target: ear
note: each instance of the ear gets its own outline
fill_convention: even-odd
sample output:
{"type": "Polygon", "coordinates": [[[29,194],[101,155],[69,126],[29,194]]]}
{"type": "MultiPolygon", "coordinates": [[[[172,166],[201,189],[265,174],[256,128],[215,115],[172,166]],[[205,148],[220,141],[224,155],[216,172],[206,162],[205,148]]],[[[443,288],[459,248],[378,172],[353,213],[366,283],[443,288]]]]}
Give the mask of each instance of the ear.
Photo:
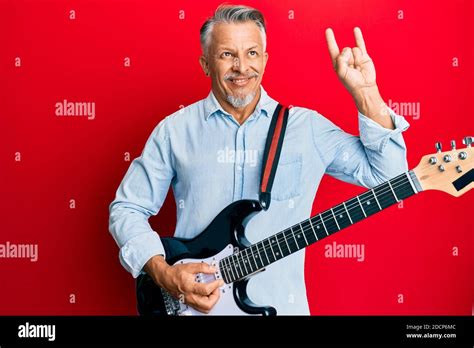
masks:
{"type": "Polygon", "coordinates": [[[205,55],[201,55],[199,59],[200,64],[203,70],[206,75],[207,76],[208,76],[210,72],[209,71],[209,65],[207,57],[205,55]]]}
{"type": "Polygon", "coordinates": [[[268,52],[264,52],[264,68],[266,67],[269,56],[268,52]]]}

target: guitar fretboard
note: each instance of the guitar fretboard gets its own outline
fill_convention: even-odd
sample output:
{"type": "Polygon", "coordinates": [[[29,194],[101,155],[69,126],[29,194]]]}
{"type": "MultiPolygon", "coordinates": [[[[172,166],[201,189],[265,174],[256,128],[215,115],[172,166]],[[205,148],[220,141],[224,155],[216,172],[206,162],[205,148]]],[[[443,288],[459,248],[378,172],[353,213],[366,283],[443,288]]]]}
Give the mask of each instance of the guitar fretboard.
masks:
{"type": "Polygon", "coordinates": [[[390,180],[336,206],[288,228],[221,260],[219,264],[222,275],[226,283],[231,283],[261,270],[272,263],[279,260],[337,232],[413,195],[420,190],[417,184],[417,178],[411,170],[390,180]]]}

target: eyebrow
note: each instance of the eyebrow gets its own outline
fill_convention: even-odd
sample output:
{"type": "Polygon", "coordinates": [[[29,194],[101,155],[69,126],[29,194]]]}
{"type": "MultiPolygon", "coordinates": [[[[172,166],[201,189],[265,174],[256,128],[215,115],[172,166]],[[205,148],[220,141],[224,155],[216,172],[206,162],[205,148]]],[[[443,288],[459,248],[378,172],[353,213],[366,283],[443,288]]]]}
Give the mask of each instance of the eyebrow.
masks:
{"type": "MultiPolygon", "coordinates": [[[[234,49],[226,47],[221,47],[217,49],[220,51],[225,50],[230,51],[234,51],[234,49]]],[[[251,47],[245,50],[251,50],[259,47],[257,46],[259,45],[255,45],[251,47]]]]}

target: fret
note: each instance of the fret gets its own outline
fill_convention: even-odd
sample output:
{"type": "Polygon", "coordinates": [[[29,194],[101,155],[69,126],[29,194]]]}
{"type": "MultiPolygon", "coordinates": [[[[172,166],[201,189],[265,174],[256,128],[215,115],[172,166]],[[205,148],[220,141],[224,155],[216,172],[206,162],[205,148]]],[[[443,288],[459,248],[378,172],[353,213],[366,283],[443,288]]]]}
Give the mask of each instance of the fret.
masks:
{"type": "Polygon", "coordinates": [[[230,258],[228,257],[225,259],[227,260],[226,262],[227,266],[226,266],[228,274],[229,274],[229,278],[232,282],[235,278],[236,279],[232,269],[232,264],[230,262],[230,258]]]}
{"type": "Polygon", "coordinates": [[[358,196],[347,201],[346,204],[352,219],[353,223],[359,222],[359,221],[363,220],[366,216],[360,203],[359,204],[358,196]]]}
{"type": "Polygon", "coordinates": [[[337,219],[339,229],[341,230],[351,225],[352,225],[352,221],[351,221],[345,208],[342,204],[340,204],[332,209],[336,219],[337,219]]]}
{"type": "Polygon", "coordinates": [[[355,224],[354,223],[350,215],[346,205],[344,201],[342,204],[343,204],[344,208],[349,219],[351,224],[355,224]]]}
{"type": "Polygon", "coordinates": [[[292,227],[290,227],[290,229],[293,235],[293,239],[294,238],[297,249],[298,250],[300,250],[301,249],[298,243],[295,235],[293,229],[292,231],[292,227]]]}
{"type": "Polygon", "coordinates": [[[260,258],[262,262],[265,266],[271,264],[271,262],[268,256],[265,245],[264,244],[262,240],[259,244],[260,244],[259,251],[260,258]],[[266,258],[266,262],[265,260],[266,258]]]}
{"type": "Polygon", "coordinates": [[[310,218],[308,219],[313,233],[316,239],[317,242],[319,240],[313,226],[312,222],[312,218],[310,218]]]}
{"type": "Polygon", "coordinates": [[[400,201],[395,193],[395,192],[389,180],[388,182],[387,182],[389,186],[391,191],[392,191],[393,195],[396,200],[396,202],[400,202],[400,201]]]}
{"type": "Polygon", "coordinates": [[[282,233],[287,247],[288,249],[288,254],[291,254],[292,253],[287,240],[285,231],[282,232],[284,233],[282,233]]]}
{"type": "Polygon", "coordinates": [[[270,249],[272,253],[271,255],[273,255],[274,259],[274,260],[278,260],[277,259],[274,252],[273,248],[271,244],[271,241],[268,239],[267,238],[268,244],[270,247],[270,249]]]}
{"type": "MultiPolygon", "coordinates": [[[[248,248],[244,249],[244,250],[247,257],[245,261],[247,261],[245,262],[249,265],[250,271],[251,274],[252,272],[253,274],[254,270],[252,267],[251,259],[248,253],[248,248]]],[[[256,267],[255,268],[256,270],[256,267]]]]}
{"type": "Polygon", "coordinates": [[[269,259],[267,251],[265,246],[264,241],[261,241],[260,243],[262,246],[262,250],[263,250],[268,262],[267,265],[271,263],[270,259],[269,259]]]}
{"type": "Polygon", "coordinates": [[[280,244],[280,242],[278,240],[278,234],[274,236],[273,235],[272,241],[273,239],[272,243],[275,244],[277,244],[278,248],[280,251],[279,253],[277,250],[276,255],[281,257],[278,258],[282,258],[284,256],[281,249],[280,244]]]}
{"type": "Polygon", "coordinates": [[[309,245],[308,240],[307,242],[306,236],[304,230],[301,225],[301,223],[299,223],[299,226],[301,230],[301,232],[303,235],[304,239],[306,243],[306,245],[309,245]]]}
{"type": "Polygon", "coordinates": [[[339,225],[333,210],[332,208],[330,209],[335,222],[337,226],[338,230],[342,230],[341,229],[339,225]]]}
{"type": "Polygon", "coordinates": [[[339,231],[337,224],[335,220],[331,211],[332,210],[329,210],[325,211],[320,214],[324,222],[329,234],[330,235],[338,231],[339,231]]]}
{"type": "Polygon", "coordinates": [[[326,226],[324,222],[324,219],[322,215],[323,214],[319,214],[321,222],[324,228],[324,232],[325,231],[327,236],[329,236],[328,229],[327,230],[326,226]]]}
{"type": "Polygon", "coordinates": [[[224,279],[226,283],[228,283],[230,282],[230,278],[228,272],[227,266],[226,266],[225,262],[227,258],[223,258],[219,263],[219,267],[221,271],[221,275],[222,274],[224,279]]]}
{"type": "Polygon", "coordinates": [[[308,220],[305,220],[300,223],[300,227],[302,228],[304,232],[303,232],[306,238],[308,246],[309,245],[314,243],[318,240],[317,237],[314,232],[312,225],[310,222],[307,221],[310,219],[306,219],[308,220]]]}
{"type": "Polygon", "coordinates": [[[259,242],[258,245],[256,257],[259,259],[262,265],[262,267],[267,265],[271,263],[270,262],[268,258],[266,256],[266,254],[263,248],[262,250],[261,247],[263,246],[261,242],[259,242]],[[268,261],[265,261],[265,257],[267,260],[268,261]]]}
{"type": "Polygon", "coordinates": [[[378,199],[379,202],[382,207],[382,209],[384,209],[396,203],[397,201],[393,196],[392,191],[391,193],[390,186],[386,183],[383,184],[378,186],[374,188],[375,194],[377,195],[378,199]]]}
{"type": "Polygon", "coordinates": [[[374,189],[370,190],[372,191],[373,195],[378,206],[381,211],[382,209],[382,208],[379,202],[375,193],[374,189]]]}
{"type": "MultiPolygon", "coordinates": [[[[301,240],[303,242],[301,239],[301,232],[297,232],[295,235],[297,239],[297,240],[301,240]]],[[[303,248],[307,246],[309,244],[307,244],[303,246],[303,248]]],[[[301,246],[300,248],[298,243],[298,246],[301,250],[301,246]]]]}
{"type": "Polygon", "coordinates": [[[251,246],[250,247],[252,254],[253,257],[255,262],[256,268],[259,269],[261,267],[263,267],[263,261],[262,263],[260,256],[259,258],[258,247],[257,250],[256,255],[254,252],[252,248],[257,245],[259,244],[255,244],[251,246]],[[259,268],[257,261],[258,260],[260,260],[261,265],[259,268]]]}
{"type": "Polygon", "coordinates": [[[235,257],[237,262],[235,263],[236,271],[237,276],[240,278],[244,276],[244,271],[242,265],[240,264],[239,255],[240,253],[241,252],[237,253],[233,256],[235,257]],[[239,270],[240,272],[241,275],[239,275],[239,270]]]}
{"type": "Polygon", "coordinates": [[[315,223],[316,229],[316,233],[318,237],[318,240],[320,240],[324,238],[328,235],[324,228],[324,226],[321,219],[321,215],[319,214],[312,218],[313,219],[319,219],[319,222],[314,221],[315,223]],[[319,235],[318,233],[319,231],[319,235]]]}
{"type": "Polygon", "coordinates": [[[359,195],[359,196],[364,208],[365,213],[369,216],[374,214],[380,211],[377,206],[376,201],[375,203],[375,198],[371,198],[371,196],[375,197],[375,195],[372,190],[371,190],[359,195]]]}
{"type": "Polygon", "coordinates": [[[364,215],[364,217],[367,217],[367,215],[361,202],[359,198],[359,196],[356,197],[358,201],[364,215]]]}
{"type": "Polygon", "coordinates": [[[244,258],[244,253],[245,249],[244,249],[237,254],[240,254],[241,255],[242,265],[245,267],[241,270],[244,271],[245,269],[245,274],[249,274],[251,272],[248,272],[246,264],[246,260],[244,258]]]}
{"type": "Polygon", "coordinates": [[[231,257],[231,266],[233,271],[235,271],[235,279],[241,278],[240,277],[238,270],[239,272],[239,266],[238,262],[235,262],[235,255],[234,253],[231,257]]]}
{"type": "Polygon", "coordinates": [[[405,173],[412,188],[414,193],[416,193],[414,194],[418,193],[414,184],[412,181],[411,176],[410,178],[410,174],[411,173],[407,172],[405,173]]]}
{"type": "Polygon", "coordinates": [[[403,174],[396,184],[393,185],[394,190],[397,196],[400,200],[402,200],[409,197],[417,192],[413,189],[412,182],[409,181],[408,176],[404,175],[403,174]]]}
{"type": "Polygon", "coordinates": [[[231,257],[229,257],[228,260],[229,268],[232,274],[232,278],[233,280],[237,279],[237,278],[234,273],[233,268],[233,264],[231,262],[231,257]]]}

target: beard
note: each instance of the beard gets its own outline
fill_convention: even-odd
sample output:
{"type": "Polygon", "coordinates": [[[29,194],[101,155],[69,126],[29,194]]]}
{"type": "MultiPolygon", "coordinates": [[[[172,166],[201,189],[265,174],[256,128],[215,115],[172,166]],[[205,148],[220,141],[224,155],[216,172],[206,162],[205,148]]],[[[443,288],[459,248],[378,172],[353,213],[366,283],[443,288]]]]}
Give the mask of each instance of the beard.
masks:
{"type": "Polygon", "coordinates": [[[255,97],[256,96],[256,92],[252,92],[245,96],[241,97],[236,97],[232,95],[227,95],[226,100],[235,108],[242,108],[250,104],[255,97]]]}
{"type": "MultiPolygon", "coordinates": [[[[226,96],[226,100],[235,108],[242,108],[250,104],[255,97],[257,92],[254,91],[246,95],[235,96],[233,95],[228,95],[226,96]]],[[[234,78],[237,78],[242,77],[241,74],[237,73],[229,73],[224,76],[225,81],[226,80],[230,80],[234,78]]],[[[244,76],[249,79],[253,78],[257,79],[259,75],[257,72],[252,72],[244,76]]]]}

